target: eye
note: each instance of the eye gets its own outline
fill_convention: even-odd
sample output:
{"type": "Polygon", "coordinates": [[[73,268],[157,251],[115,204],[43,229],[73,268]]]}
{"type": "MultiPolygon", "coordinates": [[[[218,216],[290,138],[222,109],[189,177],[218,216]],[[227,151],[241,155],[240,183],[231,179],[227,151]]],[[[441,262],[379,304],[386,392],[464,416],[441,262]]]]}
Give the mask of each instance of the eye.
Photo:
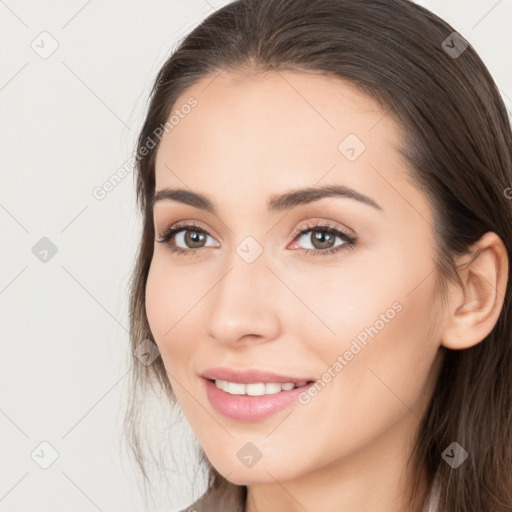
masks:
{"type": "Polygon", "coordinates": [[[202,247],[205,247],[204,242],[209,235],[205,230],[193,223],[183,223],[168,227],[157,239],[157,242],[168,245],[171,252],[181,254],[195,254],[198,249],[202,247]],[[182,245],[185,247],[176,247],[177,243],[182,245]]]}
{"type": "MultiPolygon", "coordinates": [[[[327,255],[335,253],[354,247],[358,240],[341,229],[329,224],[320,224],[310,225],[308,224],[299,228],[295,234],[294,241],[303,238],[311,244],[312,248],[303,249],[306,255],[327,255]],[[342,239],[342,243],[337,245],[332,245],[336,238],[342,239]],[[306,236],[310,231],[313,235],[306,236]]],[[[184,255],[195,255],[200,248],[207,247],[205,240],[210,236],[206,230],[193,223],[180,223],[169,227],[157,238],[157,242],[166,244],[171,252],[184,255]]],[[[218,244],[211,245],[218,247],[218,244]]]]}
{"type": "Polygon", "coordinates": [[[311,225],[307,224],[306,226],[301,226],[298,230],[295,236],[294,245],[296,245],[295,240],[301,239],[310,244],[310,248],[304,249],[306,255],[328,255],[339,252],[342,250],[353,248],[357,242],[357,238],[350,235],[341,229],[329,224],[319,224],[311,225]],[[336,238],[342,239],[342,243],[333,246],[336,238]]]}

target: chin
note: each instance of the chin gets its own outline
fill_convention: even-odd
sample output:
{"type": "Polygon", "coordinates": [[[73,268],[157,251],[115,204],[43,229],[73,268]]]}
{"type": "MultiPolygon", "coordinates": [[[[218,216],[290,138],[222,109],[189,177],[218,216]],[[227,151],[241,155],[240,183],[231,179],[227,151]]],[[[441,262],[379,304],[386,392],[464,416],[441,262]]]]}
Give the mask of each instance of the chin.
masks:
{"type": "Polygon", "coordinates": [[[294,471],[290,470],[290,464],[285,465],[282,461],[264,461],[263,457],[251,467],[243,467],[243,463],[238,463],[234,464],[233,461],[223,461],[219,464],[213,464],[216,470],[232,483],[238,485],[250,485],[270,483],[275,483],[275,480],[284,481],[298,477],[296,466],[294,471]]]}
{"type": "Polygon", "coordinates": [[[275,480],[281,481],[281,480],[289,478],[285,475],[277,474],[271,469],[261,467],[260,469],[250,468],[243,470],[232,470],[231,473],[224,475],[227,480],[236,485],[251,485],[271,483],[275,483],[275,480]]]}

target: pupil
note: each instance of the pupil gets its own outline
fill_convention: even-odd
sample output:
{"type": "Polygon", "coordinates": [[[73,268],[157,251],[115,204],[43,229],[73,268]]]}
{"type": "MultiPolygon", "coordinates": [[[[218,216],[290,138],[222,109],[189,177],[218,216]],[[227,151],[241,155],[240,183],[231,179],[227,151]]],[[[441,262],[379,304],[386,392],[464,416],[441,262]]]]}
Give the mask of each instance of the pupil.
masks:
{"type": "MultiPolygon", "coordinates": [[[[314,237],[314,241],[313,246],[317,242],[321,243],[319,248],[325,248],[325,245],[326,239],[332,242],[333,241],[328,239],[332,239],[333,235],[332,234],[320,231],[316,231],[314,237]]],[[[327,243],[327,247],[330,247],[329,243],[327,243]]]]}
{"type": "Polygon", "coordinates": [[[188,231],[186,235],[186,240],[188,245],[190,245],[189,243],[190,241],[192,245],[196,244],[202,240],[200,239],[204,239],[204,234],[196,231],[188,231]]]}

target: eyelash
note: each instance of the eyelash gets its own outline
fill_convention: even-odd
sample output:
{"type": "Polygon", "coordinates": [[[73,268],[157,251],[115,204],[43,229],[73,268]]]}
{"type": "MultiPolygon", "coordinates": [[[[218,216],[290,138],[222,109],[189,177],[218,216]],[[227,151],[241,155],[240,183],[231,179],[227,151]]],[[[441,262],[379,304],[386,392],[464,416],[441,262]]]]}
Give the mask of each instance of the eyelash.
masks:
{"type": "MultiPolygon", "coordinates": [[[[310,231],[319,231],[337,236],[342,239],[345,243],[332,248],[323,250],[317,249],[301,249],[307,255],[314,256],[318,255],[329,256],[344,250],[348,250],[354,248],[357,242],[357,238],[350,235],[341,229],[327,223],[323,224],[315,224],[311,225],[308,223],[301,226],[296,230],[293,240],[295,241],[297,238],[310,231]]],[[[170,226],[158,237],[157,242],[167,244],[171,252],[182,255],[194,256],[200,249],[185,249],[172,247],[170,243],[176,234],[193,227],[193,231],[201,233],[210,236],[206,230],[193,223],[179,223],[173,226],[170,226]]]]}

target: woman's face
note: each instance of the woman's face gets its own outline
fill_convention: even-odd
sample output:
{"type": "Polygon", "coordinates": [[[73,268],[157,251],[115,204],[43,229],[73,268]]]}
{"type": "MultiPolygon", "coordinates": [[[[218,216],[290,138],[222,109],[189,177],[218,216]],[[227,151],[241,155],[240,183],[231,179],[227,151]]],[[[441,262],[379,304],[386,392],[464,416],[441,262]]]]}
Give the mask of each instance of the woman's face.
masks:
{"type": "Polygon", "coordinates": [[[146,289],[146,308],[150,326],[178,401],[205,452],[216,469],[234,483],[245,484],[286,480],[345,463],[353,468],[359,456],[402,462],[432,392],[438,366],[442,322],[434,269],[433,217],[425,195],[408,180],[406,165],[397,152],[403,139],[398,125],[371,99],[343,80],[284,71],[246,79],[240,74],[226,73],[204,79],[183,93],[174,106],[172,119],[158,149],[156,164],[156,191],[186,191],[178,198],[163,197],[154,204],[154,221],[157,240],[170,226],[182,227],[167,244],[156,241],[146,289]],[[277,377],[249,376],[247,381],[260,386],[231,386],[224,391],[202,376],[209,369],[220,368],[274,372],[293,382],[308,381],[302,388],[255,397],[264,390],[275,393],[277,377]],[[194,194],[203,195],[214,209],[208,209],[194,194]],[[301,190],[306,192],[286,199],[275,198],[301,190]],[[249,391],[249,396],[229,393],[249,391]]]}

